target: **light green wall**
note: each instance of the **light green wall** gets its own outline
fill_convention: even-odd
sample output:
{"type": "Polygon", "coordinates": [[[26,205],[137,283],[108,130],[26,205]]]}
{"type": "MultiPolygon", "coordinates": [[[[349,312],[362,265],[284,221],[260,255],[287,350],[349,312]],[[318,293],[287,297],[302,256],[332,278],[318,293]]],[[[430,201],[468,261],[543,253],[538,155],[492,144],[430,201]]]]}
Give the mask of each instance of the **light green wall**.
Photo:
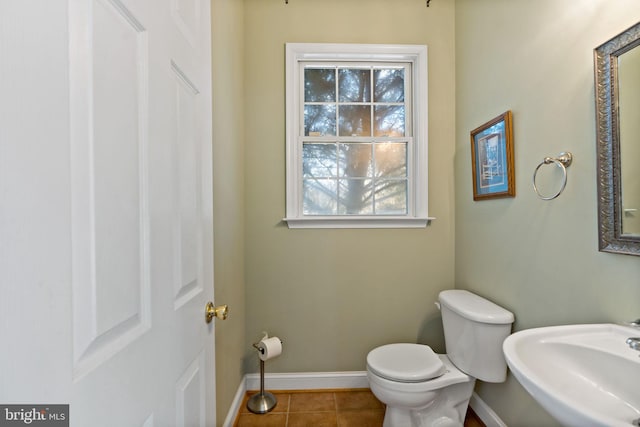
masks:
{"type": "Polygon", "coordinates": [[[216,344],[216,391],[217,425],[222,425],[235,394],[244,376],[242,360],[246,345],[245,330],[244,253],[244,148],[243,95],[242,81],[243,71],[243,6],[240,0],[212,0],[212,54],[214,165],[214,236],[215,300],[216,304],[228,304],[230,308],[228,320],[215,322],[216,344]]]}
{"type": "Polygon", "coordinates": [[[394,341],[429,342],[441,349],[442,333],[439,318],[433,303],[441,289],[453,287],[454,263],[453,160],[455,144],[454,113],[454,0],[436,0],[429,9],[422,0],[372,0],[365,2],[354,0],[290,0],[288,5],[282,0],[245,0],[244,30],[246,169],[246,367],[249,372],[258,371],[258,360],[250,344],[260,338],[263,330],[284,340],[283,355],[267,363],[267,372],[292,372],[364,370],[366,353],[377,345],[394,341]],[[398,230],[290,230],[281,221],[285,214],[285,152],[284,55],[286,42],[395,43],[428,45],[429,51],[429,191],[430,215],[438,218],[426,229],[398,230]]]}
{"type": "MultiPolygon", "coordinates": [[[[547,325],[572,323],[613,322],[637,318],[640,312],[640,258],[598,252],[596,197],[595,117],[593,48],[640,20],[640,4],[635,0],[537,0],[456,0],[456,46],[455,277],[457,287],[469,289],[489,298],[514,312],[516,317],[515,330],[547,325]],[[469,131],[508,109],[513,110],[517,194],[516,198],[474,202],[472,198],[469,131]],[[547,202],[538,199],[532,191],[531,178],[535,167],[546,156],[554,156],[563,151],[571,151],[574,155],[565,192],[558,199],[547,202]]],[[[528,395],[511,376],[506,383],[498,385],[479,384],[477,391],[509,427],[531,426],[534,419],[537,427],[557,425],[528,395]]]]}

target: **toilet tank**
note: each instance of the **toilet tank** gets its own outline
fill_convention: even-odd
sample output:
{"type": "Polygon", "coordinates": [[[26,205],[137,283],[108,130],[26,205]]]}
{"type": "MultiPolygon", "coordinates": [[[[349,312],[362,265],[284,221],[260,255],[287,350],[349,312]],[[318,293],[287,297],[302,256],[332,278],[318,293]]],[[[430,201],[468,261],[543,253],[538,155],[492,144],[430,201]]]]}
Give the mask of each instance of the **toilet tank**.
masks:
{"type": "Polygon", "coordinates": [[[515,316],[507,310],[486,299],[465,290],[447,290],[441,292],[439,296],[445,339],[446,351],[449,358],[458,369],[475,378],[489,382],[502,382],[506,379],[507,367],[502,348],[503,341],[511,332],[511,327],[515,316]]]}

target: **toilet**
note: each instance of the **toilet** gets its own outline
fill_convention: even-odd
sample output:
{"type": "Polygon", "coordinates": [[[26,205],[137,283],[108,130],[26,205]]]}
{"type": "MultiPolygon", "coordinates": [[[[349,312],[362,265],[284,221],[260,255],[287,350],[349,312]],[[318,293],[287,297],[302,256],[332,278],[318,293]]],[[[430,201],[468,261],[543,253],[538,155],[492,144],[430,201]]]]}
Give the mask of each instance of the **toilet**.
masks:
{"type": "Polygon", "coordinates": [[[397,343],[384,345],[371,350],[367,356],[367,376],[371,390],[376,397],[387,406],[383,427],[462,427],[469,401],[473,392],[475,380],[498,383],[506,380],[507,366],[502,351],[502,343],[511,331],[514,315],[507,310],[473,293],[463,290],[445,290],[438,295],[445,338],[446,354],[437,354],[427,345],[408,343],[397,343]]]}

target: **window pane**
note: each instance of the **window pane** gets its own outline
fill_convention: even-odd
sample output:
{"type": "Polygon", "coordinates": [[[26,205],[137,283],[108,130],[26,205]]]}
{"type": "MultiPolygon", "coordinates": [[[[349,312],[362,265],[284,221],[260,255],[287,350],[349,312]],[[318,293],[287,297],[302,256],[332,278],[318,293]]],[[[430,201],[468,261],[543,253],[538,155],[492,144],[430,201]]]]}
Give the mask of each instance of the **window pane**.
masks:
{"type": "Polygon", "coordinates": [[[391,103],[400,102],[404,102],[404,69],[376,69],[374,72],[374,102],[386,102],[391,103]]]}
{"type": "Polygon", "coordinates": [[[339,102],[370,102],[371,85],[370,78],[370,71],[361,69],[339,69],[339,102]]]}
{"type": "Polygon", "coordinates": [[[306,215],[333,215],[337,214],[337,184],[335,179],[303,179],[303,213],[306,215]]]}
{"type": "Polygon", "coordinates": [[[338,214],[343,215],[370,215],[374,213],[373,209],[372,180],[356,179],[340,179],[339,184],[340,198],[338,208],[338,214]]]}
{"type": "Polygon", "coordinates": [[[376,214],[391,215],[403,215],[407,213],[407,180],[387,181],[382,180],[377,182],[375,191],[376,205],[376,214]]]}
{"type": "Polygon", "coordinates": [[[376,171],[375,175],[379,178],[400,177],[407,177],[407,154],[406,143],[377,143],[375,147],[376,171]]]}
{"type": "Polygon", "coordinates": [[[308,178],[335,177],[337,172],[337,161],[336,144],[315,144],[305,143],[303,146],[303,177],[308,178]]]}
{"type": "Polygon", "coordinates": [[[405,111],[404,106],[381,106],[379,105],[374,107],[375,115],[374,119],[375,123],[374,135],[377,137],[385,136],[392,137],[401,137],[405,135],[405,111]]]}
{"type": "Polygon", "coordinates": [[[310,136],[321,136],[328,135],[332,136],[336,135],[335,109],[335,105],[305,105],[304,110],[304,117],[305,135],[310,136]]]}
{"type": "Polygon", "coordinates": [[[372,144],[364,143],[350,143],[348,144],[340,144],[338,154],[339,156],[338,175],[342,177],[369,177],[373,176],[372,171],[373,167],[372,162],[372,144]]]}
{"type": "Polygon", "coordinates": [[[304,76],[305,102],[335,102],[335,92],[336,88],[335,83],[335,69],[305,69],[304,76]]]}
{"type": "Polygon", "coordinates": [[[371,136],[371,106],[351,106],[340,106],[339,113],[339,131],[340,136],[371,136]]]}

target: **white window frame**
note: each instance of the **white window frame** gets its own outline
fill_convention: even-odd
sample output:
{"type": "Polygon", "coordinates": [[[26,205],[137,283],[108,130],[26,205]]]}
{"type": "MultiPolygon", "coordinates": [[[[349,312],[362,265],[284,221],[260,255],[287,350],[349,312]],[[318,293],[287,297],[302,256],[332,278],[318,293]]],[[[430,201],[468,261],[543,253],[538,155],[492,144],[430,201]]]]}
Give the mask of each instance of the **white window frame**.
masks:
{"type": "Polygon", "coordinates": [[[341,44],[286,43],[286,215],[284,219],[290,228],[424,228],[433,218],[428,216],[428,92],[427,67],[427,45],[341,44]],[[303,193],[302,182],[302,146],[300,139],[305,130],[301,118],[303,99],[302,87],[303,73],[299,63],[309,61],[333,63],[367,61],[402,63],[411,63],[412,73],[412,118],[413,146],[408,165],[408,212],[404,215],[304,215],[302,204],[303,193]]]}

